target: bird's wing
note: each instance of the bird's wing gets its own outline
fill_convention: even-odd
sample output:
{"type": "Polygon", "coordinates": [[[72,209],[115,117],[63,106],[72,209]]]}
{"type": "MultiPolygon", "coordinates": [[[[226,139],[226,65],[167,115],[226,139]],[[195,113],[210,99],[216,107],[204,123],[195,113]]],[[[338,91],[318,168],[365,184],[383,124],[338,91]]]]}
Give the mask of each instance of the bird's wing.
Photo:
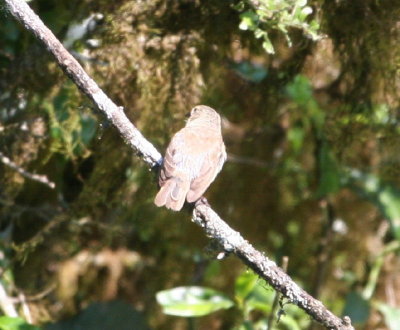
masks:
{"type": "Polygon", "coordinates": [[[184,140],[182,136],[182,130],[175,134],[167,148],[163,161],[163,163],[160,174],[159,179],[159,185],[162,186],[166,180],[177,175],[179,173],[185,152],[185,144],[184,140]]]}
{"type": "Polygon", "coordinates": [[[185,135],[182,130],[174,135],[166,151],[159,177],[159,181],[160,189],[156,196],[154,201],[157,206],[162,206],[164,205],[168,208],[177,211],[181,209],[183,205],[190,186],[190,177],[185,169],[185,159],[188,158],[187,145],[184,138],[185,135]]]}
{"type": "Polygon", "coordinates": [[[219,142],[217,139],[217,143],[205,144],[212,147],[205,149],[204,148],[202,157],[197,158],[202,161],[201,162],[199,171],[195,178],[192,180],[189,191],[186,198],[189,203],[193,202],[197,200],[201,197],[220,171],[226,159],[226,154],[224,145],[221,139],[219,142]]]}

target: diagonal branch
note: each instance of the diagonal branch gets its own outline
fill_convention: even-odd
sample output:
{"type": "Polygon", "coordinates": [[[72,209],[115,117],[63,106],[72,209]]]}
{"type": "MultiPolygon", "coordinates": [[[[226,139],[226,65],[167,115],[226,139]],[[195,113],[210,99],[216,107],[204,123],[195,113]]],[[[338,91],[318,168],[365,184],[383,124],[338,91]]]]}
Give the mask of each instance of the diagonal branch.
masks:
{"type": "MultiPolygon", "coordinates": [[[[293,282],[289,276],[271,260],[255,248],[238,233],[231,228],[213,211],[209,205],[202,203],[198,203],[193,210],[193,221],[204,229],[208,237],[217,240],[226,253],[232,252],[238,257],[249,267],[284,296],[292,303],[297,305],[304,310],[317,321],[329,329],[336,329],[347,330],[354,329],[348,317],[341,319],[328,310],[321,302],[315,299],[293,282]]],[[[18,20],[42,42],[49,52],[53,54],[58,64],[68,76],[108,119],[118,131],[123,139],[151,168],[161,163],[162,157],[150,142],[146,140],[126,116],[122,108],[113,103],[94,81],[87,74],[76,60],[62,45],[34,12],[29,7],[24,0],[3,0],[11,14],[18,20]]]]}
{"type": "Polygon", "coordinates": [[[46,175],[42,175],[31,173],[25,170],[21,167],[12,161],[1,152],[0,153],[0,162],[1,162],[5,165],[21,174],[23,177],[39,182],[47,186],[52,189],[56,188],[55,187],[55,183],[51,181],[50,182],[46,175]]]}

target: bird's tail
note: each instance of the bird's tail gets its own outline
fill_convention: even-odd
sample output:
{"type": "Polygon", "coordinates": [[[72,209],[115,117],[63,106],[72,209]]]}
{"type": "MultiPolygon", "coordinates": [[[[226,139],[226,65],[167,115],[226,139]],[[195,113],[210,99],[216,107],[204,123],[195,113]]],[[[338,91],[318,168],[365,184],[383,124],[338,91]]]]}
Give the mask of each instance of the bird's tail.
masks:
{"type": "Polygon", "coordinates": [[[188,191],[190,186],[188,180],[181,180],[175,177],[166,181],[160,189],[155,198],[154,202],[156,206],[160,207],[165,205],[169,209],[171,209],[175,211],[179,211],[183,206],[188,191]]]}

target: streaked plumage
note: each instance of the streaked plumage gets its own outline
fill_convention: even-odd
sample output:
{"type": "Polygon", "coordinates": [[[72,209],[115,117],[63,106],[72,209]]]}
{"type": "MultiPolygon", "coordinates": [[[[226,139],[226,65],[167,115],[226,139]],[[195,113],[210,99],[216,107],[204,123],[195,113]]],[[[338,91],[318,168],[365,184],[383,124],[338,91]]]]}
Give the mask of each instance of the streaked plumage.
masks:
{"type": "Polygon", "coordinates": [[[160,190],[156,196],[154,202],[157,206],[165,206],[170,209],[177,211],[181,209],[186,199],[190,203],[197,201],[203,194],[222,168],[227,156],[221,133],[221,119],[218,113],[208,106],[200,105],[193,108],[185,127],[176,133],[167,148],[159,177],[160,190]]]}

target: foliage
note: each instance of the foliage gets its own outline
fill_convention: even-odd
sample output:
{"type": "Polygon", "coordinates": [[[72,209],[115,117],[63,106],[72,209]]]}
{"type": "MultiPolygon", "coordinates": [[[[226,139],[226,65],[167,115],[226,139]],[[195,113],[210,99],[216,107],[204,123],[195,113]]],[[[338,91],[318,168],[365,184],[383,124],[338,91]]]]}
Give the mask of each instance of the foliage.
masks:
{"type": "Polygon", "coordinates": [[[381,312],[385,318],[385,322],[389,329],[396,329],[392,326],[398,322],[399,309],[390,306],[377,300],[372,299],[373,295],[378,283],[380,273],[382,269],[384,258],[394,252],[398,252],[400,247],[400,242],[397,240],[387,244],[379,255],[375,259],[372,264],[367,283],[362,291],[350,291],[346,298],[343,314],[351,317],[352,321],[355,325],[361,324],[365,324],[370,316],[372,308],[375,308],[381,312]]]}
{"type": "MultiPolygon", "coordinates": [[[[208,315],[218,310],[230,308],[235,304],[235,308],[240,311],[242,320],[234,329],[263,329],[267,327],[269,317],[275,312],[272,308],[275,293],[265,282],[261,280],[252,272],[245,271],[235,279],[235,303],[219,292],[208,288],[195,286],[189,287],[179,287],[157,293],[157,301],[163,308],[163,312],[168,315],[173,315],[183,317],[199,317],[208,315]],[[252,317],[255,312],[262,313],[256,317],[252,317]]],[[[307,326],[308,322],[306,315],[299,308],[290,305],[286,305],[281,307],[276,325],[276,329],[301,329],[307,326]]]]}
{"type": "Polygon", "coordinates": [[[343,177],[343,183],[346,184],[360,194],[360,195],[369,200],[377,207],[385,218],[389,221],[393,236],[398,240],[400,240],[400,190],[392,185],[384,182],[375,175],[361,172],[355,169],[349,169],[346,176],[343,177]]]}
{"type": "Polygon", "coordinates": [[[95,135],[97,123],[92,114],[88,112],[76,111],[79,105],[72,102],[75,91],[73,87],[70,83],[61,89],[51,102],[44,101],[43,105],[49,118],[49,127],[52,143],[50,148],[52,153],[59,153],[65,155],[67,158],[74,159],[79,156],[88,157],[89,150],[87,147],[95,135]]]}
{"type": "MultiPolygon", "coordinates": [[[[363,173],[356,169],[350,169],[339,165],[329,145],[324,131],[325,121],[325,116],[324,112],[313,97],[308,79],[302,76],[298,76],[287,86],[287,92],[290,97],[301,109],[305,111],[302,121],[301,127],[297,126],[288,132],[290,141],[295,151],[300,151],[307,129],[313,131],[315,135],[317,151],[317,163],[320,175],[319,184],[317,191],[317,196],[325,196],[329,194],[337,193],[340,188],[345,186],[349,187],[358,193],[363,197],[369,199],[372,203],[378,207],[382,214],[390,223],[392,230],[394,236],[399,240],[400,198],[400,192],[397,188],[390,184],[383,182],[376,175],[369,173],[363,173]]],[[[388,123],[387,113],[382,107],[378,107],[373,118],[377,119],[370,123],[373,125],[381,125],[382,121],[388,123]]]]}
{"type": "Polygon", "coordinates": [[[236,279],[235,286],[235,299],[242,314],[243,318],[242,322],[237,329],[265,329],[271,317],[275,318],[272,323],[274,329],[305,329],[309,324],[309,320],[305,313],[295,306],[290,304],[286,304],[281,301],[281,306],[276,310],[273,309],[273,301],[276,294],[265,282],[261,280],[253,272],[245,271],[236,279]],[[256,314],[261,312],[261,316],[256,314]]]}
{"type": "Polygon", "coordinates": [[[269,35],[271,30],[277,30],[283,33],[289,46],[292,47],[292,41],[288,31],[292,28],[297,28],[304,32],[304,34],[312,40],[315,41],[321,37],[318,31],[320,27],[315,19],[310,20],[313,10],[306,0],[297,0],[293,1],[289,0],[262,0],[258,1],[248,0],[238,2],[235,8],[241,12],[240,17],[241,21],[239,27],[242,30],[248,30],[254,32],[255,37],[262,40],[262,46],[268,54],[275,54],[275,49],[269,35]]]}

